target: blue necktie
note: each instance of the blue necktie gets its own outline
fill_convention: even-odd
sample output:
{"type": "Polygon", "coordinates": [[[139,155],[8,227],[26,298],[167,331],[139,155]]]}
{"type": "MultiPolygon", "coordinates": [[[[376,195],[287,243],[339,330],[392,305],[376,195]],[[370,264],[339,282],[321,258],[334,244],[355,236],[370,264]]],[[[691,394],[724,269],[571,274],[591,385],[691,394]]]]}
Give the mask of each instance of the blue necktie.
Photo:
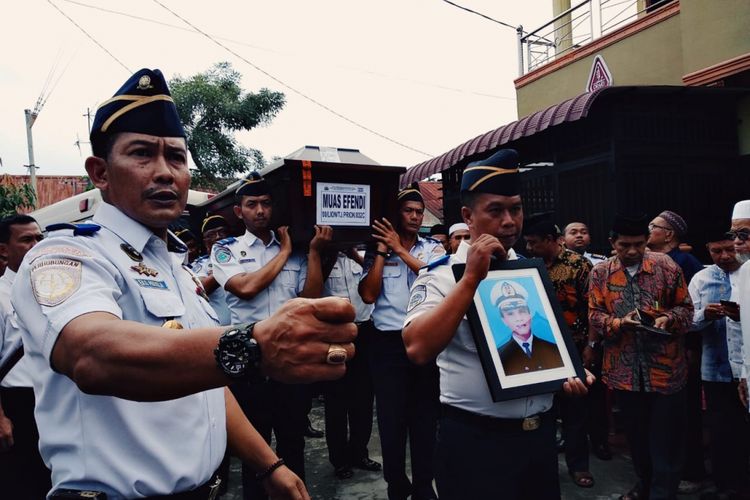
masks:
{"type": "Polygon", "coordinates": [[[525,351],[526,355],[530,358],[532,357],[528,342],[523,342],[522,345],[525,351]]]}

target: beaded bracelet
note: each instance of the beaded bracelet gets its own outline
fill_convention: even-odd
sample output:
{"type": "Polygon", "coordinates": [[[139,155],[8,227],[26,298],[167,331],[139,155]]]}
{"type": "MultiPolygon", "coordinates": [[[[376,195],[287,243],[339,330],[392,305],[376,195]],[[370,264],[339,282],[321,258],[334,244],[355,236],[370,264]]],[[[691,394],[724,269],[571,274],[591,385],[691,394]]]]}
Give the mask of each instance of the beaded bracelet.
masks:
{"type": "Polygon", "coordinates": [[[277,469],[285,464],[284,460],[281,458],[275,462],[268,467],[263,471],[256,474],[255,479],[259,481],[262,481],[270,477],[273,472],[277,469]]]}

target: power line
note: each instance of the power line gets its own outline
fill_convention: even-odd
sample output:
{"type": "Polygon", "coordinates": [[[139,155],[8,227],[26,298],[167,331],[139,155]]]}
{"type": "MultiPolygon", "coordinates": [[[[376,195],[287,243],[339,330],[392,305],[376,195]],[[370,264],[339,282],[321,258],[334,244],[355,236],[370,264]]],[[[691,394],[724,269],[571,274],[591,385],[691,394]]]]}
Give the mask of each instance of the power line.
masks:
{"type": "Polygon", "coordinates": [[[449,0],[441,0],[446,3],[463,10],[479,16],[496,23],[514,30],[515,31],[519,30],[517,26],[513,26],[509,24],[499,20],[497,20],[486,15],[473,10],[455,3],[449,0]]]}
{"type": "Polygon", "coordinates": [[[51,5],[73,24],[82,32],[93,42],[111,57],[129,73],[132,74],[133,72],[121,61],[113,54],[107,49],[83,28],[74,20],[55,4],[51,0],[47,0],[50,5],[51,5]]]}
{"type": "MultiPolygon", "coordinates": [[[[415,84],[439,89],[454,92],[501,100],[516,101],[515,97],[504,96],[471,90],[462,89],[395,75],[388,74],[351,66],[341,65],[337,64],[335,67],[346,70],[359,72],[363,74],[415,84]]],[[[105,8],[75,0],[59,0],[61,1],[81,7],[95,10],[115,15],[191,33],[197,34],[193,29],[141,16],[134,15],[126,12],[105,8]]],[[[273,49],[252,44],[238,40],[220,36],[212,35],[216,39],[259,50],[289,57],[305,57],[294,53],[283,52],[273,49]]]]}
{"type": "Polygon", "coordinates": [[[158,0],[152,1],[166,10],[196,31],[220,47],[249,65],[272,80],[283,86],[301,97],[353,125],[379,137],[404,148],[423,155],[427,157],[435,156],[407,145],[357,122],[351,119],[313,98],[300,91],[271,74],[220,42],[209,34],[203,31],[158,0]]]}

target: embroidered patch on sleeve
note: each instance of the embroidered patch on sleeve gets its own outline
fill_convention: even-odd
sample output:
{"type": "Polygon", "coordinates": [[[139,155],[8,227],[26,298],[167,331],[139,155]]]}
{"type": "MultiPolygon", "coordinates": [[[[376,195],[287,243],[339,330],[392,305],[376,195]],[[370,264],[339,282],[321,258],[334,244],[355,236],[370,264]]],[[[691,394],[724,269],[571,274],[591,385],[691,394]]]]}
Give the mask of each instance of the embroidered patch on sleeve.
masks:
{"type": "Polygon", "coordinates": [[[215,257],[217,262],[221,264],[227,263],[233,258],[230,250],[224,247],[219,247],[215,252],[215,257]]]}
{"type": "Polygon", "coordinates": [[[52,307],[59,305],[75,293],[80,287],[82,272],[82,263],[76,260],[64,258],[47,258],[34,263],[30,271],[32,290],[37,301],[40,305],[52,307]]]}
{"type": "Polygon", "coordinates": [[[418,285],[412,290],[407,308],[407,312],[409,312],[417,306],[425,301],[427,297],[426,289],[426,285],[418,285]]]}

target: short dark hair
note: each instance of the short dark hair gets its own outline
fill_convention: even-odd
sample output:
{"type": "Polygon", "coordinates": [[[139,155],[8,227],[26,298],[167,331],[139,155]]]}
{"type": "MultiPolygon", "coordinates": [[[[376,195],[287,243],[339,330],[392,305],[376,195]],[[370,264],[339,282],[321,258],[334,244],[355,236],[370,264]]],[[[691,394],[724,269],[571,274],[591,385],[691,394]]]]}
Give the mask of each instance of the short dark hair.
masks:
{"type": "Polygon", "coordinates": [[[38,222],[33,217],[23,214],[18,214],[1,219],[0,221],[0,243],[8,243],[10,239],[11,227],[17,225],[25,225],[38,222]]]}
{"type": "MultiPolygon", "coordinates": [[[[235,193],[234,196],[234,204],[237,206],[241,206],[243,198],[247,197],[252,195],[243,194],[239,194],[235,193]]],[[[272,202],[273,201],[273,197],[271,193],[267,193],[267,197],[268,195],[272,202]]]]}
{"type": "Polygon", "coordinates": [[[117,138],[121,134],[115,133],[106,136],[102,138],[93,140],[91,146],[93,155],[106,160],[111,153],[114,144],[117,138]]]}
{"type": "Polygon", "coordinates": [[[466,206],[472,209],[474,208],[478,197],[483,193],[478,192],[468,191],[462,191],[460,194],[460,200],[463,206],[466,206]]]}
{"type": "MultiPolygon", "coordinates": [[[[92,150],[94,156],[107,160],[112,151],[113,146],[117,139],[123,132],[119,132],[117,133],[110,134],[102,138],[93,140],[91,144],[92,150]]],[[[185,141],[186,148],[187,150],[187,137],[182,137],[185,141]]]]}

